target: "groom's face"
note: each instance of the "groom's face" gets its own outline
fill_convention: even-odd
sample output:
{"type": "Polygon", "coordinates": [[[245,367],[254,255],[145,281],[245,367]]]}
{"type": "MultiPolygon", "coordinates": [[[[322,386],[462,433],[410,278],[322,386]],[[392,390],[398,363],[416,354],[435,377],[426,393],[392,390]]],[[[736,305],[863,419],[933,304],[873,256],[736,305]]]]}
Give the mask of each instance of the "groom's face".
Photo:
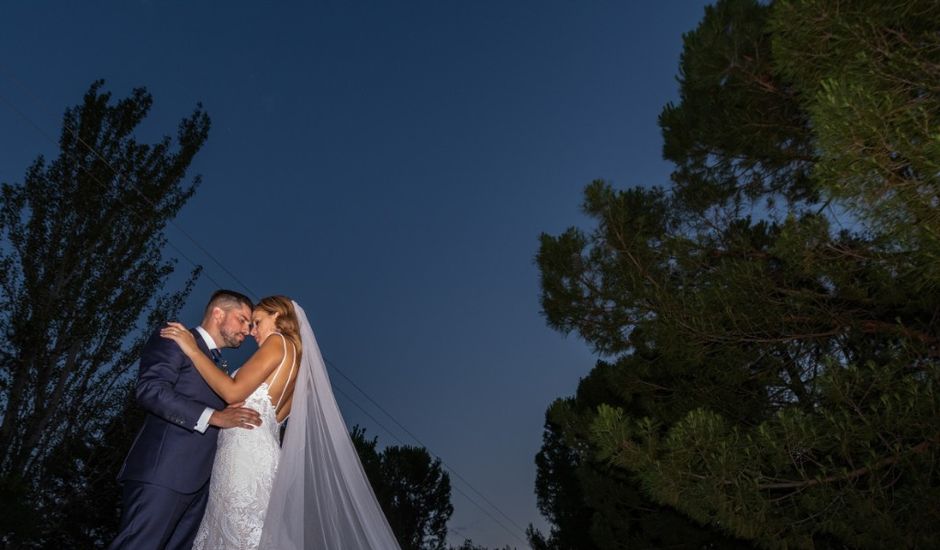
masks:
{"type": "Polygon", "coordinates": [[[251,311],[246,305],[239,305],[224,312],[224,316],[219,326],[219,332],[223,340],[222,345],[228,348],[238,348],[250,331],[250,321],[251,311]]]}

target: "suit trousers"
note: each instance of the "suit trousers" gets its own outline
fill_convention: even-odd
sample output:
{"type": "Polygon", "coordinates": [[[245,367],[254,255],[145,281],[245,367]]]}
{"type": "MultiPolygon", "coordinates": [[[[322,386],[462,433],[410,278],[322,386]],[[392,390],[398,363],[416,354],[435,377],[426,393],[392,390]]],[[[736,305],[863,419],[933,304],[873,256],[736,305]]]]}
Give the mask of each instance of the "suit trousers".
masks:
{"type": "Polygon", "coordinates": [[[119,534],[109,547],[109,550],[190,550],[207,505],[209,481],[195,493],[184,494],[156,485],[135,481],[125,481],[123,485],[123,507],[119,534]]]}

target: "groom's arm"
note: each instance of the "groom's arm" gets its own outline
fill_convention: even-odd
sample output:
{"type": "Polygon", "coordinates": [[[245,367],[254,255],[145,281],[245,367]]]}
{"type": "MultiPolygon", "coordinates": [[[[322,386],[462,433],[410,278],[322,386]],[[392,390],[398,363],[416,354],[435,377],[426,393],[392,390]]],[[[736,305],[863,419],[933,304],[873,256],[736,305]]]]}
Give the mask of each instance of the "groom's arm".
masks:
{"type": "Polygon", "coordinates": [[[206,404],[182,395],[175,391],[174,386],[179,376],[179,371],[187,357],[173,340],[162,338],[157,331],[144,346],[141,357],[136,392],[137,401],[146,410],[170,422],[178,425],[188,430],[193,431],[201,417],[207,412],[206,404]]]}

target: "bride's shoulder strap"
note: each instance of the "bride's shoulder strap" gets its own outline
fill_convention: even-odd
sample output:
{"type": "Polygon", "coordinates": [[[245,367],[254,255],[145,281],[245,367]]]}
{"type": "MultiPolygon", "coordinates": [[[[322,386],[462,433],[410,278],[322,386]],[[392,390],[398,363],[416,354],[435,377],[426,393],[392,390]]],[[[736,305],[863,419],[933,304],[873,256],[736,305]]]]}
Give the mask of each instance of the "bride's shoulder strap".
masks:
{"type": "MultiPolygon", "coordinates": [[[[290,380],[293,373],[297,354],[296,347],[292,341],[290,341],[292,353],[291,354],[291,364],[289,372],[280,396],[274,406],[274,409],[277,410],[281,403],[287,391],[290,380]]],[[[271,385],[273,385],[278,376],[281,369],[287,360],[288,355],[287,350],[287,344],[289,341],[283,334],[276,332],[273,334],[277,334],[281,336],[284,348],[284,355],[281,362],[271,380],[271,385]]]]}

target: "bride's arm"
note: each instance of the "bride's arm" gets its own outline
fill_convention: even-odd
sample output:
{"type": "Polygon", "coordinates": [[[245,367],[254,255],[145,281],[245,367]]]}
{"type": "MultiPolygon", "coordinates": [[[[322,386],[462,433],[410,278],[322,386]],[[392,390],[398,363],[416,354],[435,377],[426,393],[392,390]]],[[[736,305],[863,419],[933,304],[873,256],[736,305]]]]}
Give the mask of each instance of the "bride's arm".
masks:
{"type": "Polygon", "coordinates": [[[200,374],[211,388],[228,403],[240,402],[247,398],[273,371],[282,360],[283,347],[276,339],[268,338],[238,371],[234,379],[217,367],[215,363],[199,349],[194,337],[185,326],[179,323],[171,322],[161,332],[161,336],[174,340],[191,360],[200,374]]]}

